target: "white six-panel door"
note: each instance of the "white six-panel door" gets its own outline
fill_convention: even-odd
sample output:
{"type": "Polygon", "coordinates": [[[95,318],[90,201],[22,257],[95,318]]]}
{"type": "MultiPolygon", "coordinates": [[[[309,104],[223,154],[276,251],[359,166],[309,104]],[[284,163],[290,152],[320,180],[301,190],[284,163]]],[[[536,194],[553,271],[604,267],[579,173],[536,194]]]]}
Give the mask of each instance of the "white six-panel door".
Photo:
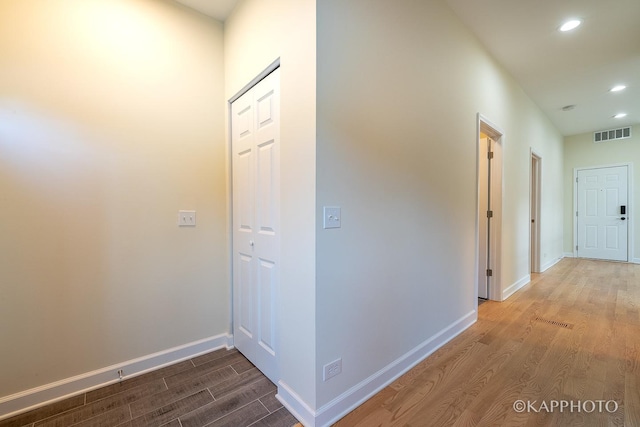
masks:
{"type": "Polygon", "coordinates": [[[619,261],[628,261],[627,245],[628,233],[628,166],[623,166],[609,167],[577,170],[577,257],[619,261]],[[622,215],[622,205],[626,212],[622,215]]]}
{"type": "Polygon", "coordinates": [[[274,383],[278,380],[277,326],[276,319],[280,262],[279,258],[280,212],[279,143],[280,137],[279,70],[276,69],[233,103],[231,107],[233,224],[233,315],[234,345],[274,383]]]}

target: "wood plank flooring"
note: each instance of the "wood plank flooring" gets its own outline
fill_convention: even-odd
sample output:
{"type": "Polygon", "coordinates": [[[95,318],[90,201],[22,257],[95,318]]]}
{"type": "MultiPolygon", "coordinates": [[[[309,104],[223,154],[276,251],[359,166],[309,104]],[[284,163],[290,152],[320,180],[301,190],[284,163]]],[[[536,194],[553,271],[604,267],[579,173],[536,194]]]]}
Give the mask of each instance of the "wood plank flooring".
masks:
{"type": "Polygon", "coordinates": [[[236,349],[216,351],[56,403],[0,422],[0,427],[103,427],[110,426],[133,427],[161,426],[174,427],[232,426],[273,427],[290,427],[298,422],[275,398],[276,387],[236,349]]]}
{"type": "Polygon", "coordinates": [[[533,275],[531,283],[504,302],[488,301],[479,306],[479,321],[334,425],[338,427],[402,426],[640,426],[640,265],[566,258],[543,274],[533,275]],[[563,401],[575,408],[550,408],[555,404],[564,405],[563,401]],[[524,411],[517,412],[517,401],[524,401],[524,411]]]}
{"type": "MultiPolygon", "coordinates": [[[[640,426],[640,265],[573,259],[565,259],[545,273],[533,276],[530,284],[502,303],[487,301],[480,306],[478,322],[334,425],[342,427],[395,426],[640,426]],[[580,405],[582,410],[544,410],[543,401],[548,407],[559,401],[580,405]],[[531,402],[539,412],[528,410],[517,412],[514,408],[515,401],[531,402]],[[616,410],[598,410],[598,400],[615,402],[616,410]],[[588,401],[597,405],[593,411],[588,401]]],[[[293,426],[297,421],[275,398],[275,387],[238,352],[225,350],[215,352],[103,388],[0,422],[0,427],[81,426],[167,426],[171,427],[232,426],[293,426]]]]}

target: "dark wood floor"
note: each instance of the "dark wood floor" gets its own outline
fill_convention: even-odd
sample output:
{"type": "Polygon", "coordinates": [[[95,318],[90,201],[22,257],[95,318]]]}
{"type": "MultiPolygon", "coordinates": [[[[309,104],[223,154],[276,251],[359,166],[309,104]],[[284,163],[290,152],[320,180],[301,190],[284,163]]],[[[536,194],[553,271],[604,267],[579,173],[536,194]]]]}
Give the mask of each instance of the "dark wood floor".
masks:
{"type": "Polygon", "coordinates": [[[0,422],[0,427],[99,427],[113,426],[132,427],[160,426],[175,427],[231,426],[274,427],[290,427],[298,422],[275,398],[276,387],[241,354],[236,350],[220,350],[173,365],[65,400],[0,422]]]}
{"type": "Polygon", "coordinates": [[[504,302],[487,301],[480,306],[478,322],[338,422],[335,427],[404,426],[615,426],[640,427],[640,265],[566,258],[543,274],[534,275],[531,283],[504,302]],[[544,410],[552,405],[564,401],[582,410],[544,410]],[[598,400],[615,402],[600,410],[598,400]],[[520,408],[519,399],[526,405],[520,408]]]}

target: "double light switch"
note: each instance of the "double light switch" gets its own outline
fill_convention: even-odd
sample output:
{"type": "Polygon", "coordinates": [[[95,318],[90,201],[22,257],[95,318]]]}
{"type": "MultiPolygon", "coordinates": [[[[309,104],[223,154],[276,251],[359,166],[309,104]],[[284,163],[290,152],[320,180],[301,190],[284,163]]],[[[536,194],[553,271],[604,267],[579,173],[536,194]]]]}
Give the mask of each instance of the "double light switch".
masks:
{"type": "Polygon", "coordinates": [[[192,227],[196,225],[196,211],[194,210],[179,210],[178,215],[178,226],[182,227],[185,226],[192,226],[192,227]]]}

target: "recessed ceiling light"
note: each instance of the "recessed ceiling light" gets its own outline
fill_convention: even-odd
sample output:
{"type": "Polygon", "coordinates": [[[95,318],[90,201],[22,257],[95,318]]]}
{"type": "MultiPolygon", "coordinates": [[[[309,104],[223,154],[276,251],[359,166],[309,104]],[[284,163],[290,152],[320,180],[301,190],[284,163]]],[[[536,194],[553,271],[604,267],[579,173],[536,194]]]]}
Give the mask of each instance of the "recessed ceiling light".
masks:
{"type": "Polygon", "coordinates": [[[627,115],[627,113],[619,113],[613,116],[613,117],[617,119],[626,117],[627,115]]]}
{"type": "Polygon", "coordinates": [[[612,92],[616,92],[621,91],[627,88],[626,87],[625,85],[616,85],[609,90],[612,92]]]}
{"type": "Polygon", "coordinates": [[[579,26],[581,24],[581,20],[574,19],[566,22],[560,27],[560,31],[564,32],[572,30],[579,26]]]}

